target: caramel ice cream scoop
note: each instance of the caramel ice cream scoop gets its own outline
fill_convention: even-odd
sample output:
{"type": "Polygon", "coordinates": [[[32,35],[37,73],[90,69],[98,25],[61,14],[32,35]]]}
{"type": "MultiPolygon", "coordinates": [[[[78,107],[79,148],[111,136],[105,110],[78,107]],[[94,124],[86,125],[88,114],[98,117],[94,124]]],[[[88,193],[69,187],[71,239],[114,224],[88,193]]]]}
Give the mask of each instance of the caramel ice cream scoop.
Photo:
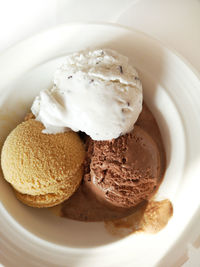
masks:
{"type": "MultiPolygon", "coordinates": [[[[69,189],[67,188],[62,188],[64,189],[60,189],[58,193],[52,193],[37,195],[22,194],[16,190],[14,190],[16,196],[20,201],[29,206],[33,207],[42,208],[51,207],[56,205],[64,201],[69,194],[69,189]]],[[[80,168],[77,172],[72,179],[75,180],[80,181],[82,178],[83,172],[83,168],[80,168]]]]}
{"type": "Polygon", "coordinates": [[[30,118],[16,127],[7,138],[2,149],[1,161],[3,173],[5,178],[13,187],[16,191],[17,197],[23,202],[31,206],[40,207],[47,207],[55,205],[69,198],[75,191],[79,185],[82,178],[82,165],[85,155],[84,147],[78,135],[72,131],[56,134],[46,134],[42,133],[43,125],[39,122],[30,118]]]}

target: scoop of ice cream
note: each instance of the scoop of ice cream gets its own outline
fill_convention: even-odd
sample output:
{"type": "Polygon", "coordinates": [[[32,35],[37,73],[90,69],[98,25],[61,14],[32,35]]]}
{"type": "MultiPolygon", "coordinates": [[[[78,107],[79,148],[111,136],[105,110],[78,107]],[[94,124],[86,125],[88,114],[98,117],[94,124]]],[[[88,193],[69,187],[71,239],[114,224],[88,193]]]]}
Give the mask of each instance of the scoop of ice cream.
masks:
{"type": "MultiPolygon", "coordinates": [[[[118,200],[112,202],[106,199],[106,194],[102,191],[103,185],[97,188],[98,184],[93,184],[90,173],[91,169],[90,167],[92,158],[95,158],[94,149],[94,143],[98,143],[83,135],[82,136],[84,141],[86,141],[86,155],[84,165],[84,173],[85,173],[83,181],[78,189],[67,201],[63,202],[61,211],[63,216],[71,219],[85,221],[106,221],[115,220],[129,215],[134,212],[133,216],[134,224],[138,230],[138,222],[141,222],[141,216],[137,212],[138,209],[142,212],[148,201],[142,201],[139,205],[128,208],[126,207],[119,207],[118,200]]],[[[142,127],[143,131],[138,132],[145,141],[144,143],[149,142],[153,147],[157,146],[159,153],[160,161],[158,168],[160,168],[158,177],[155,180],[156,188],[153,192],[153,196],[157,190],[163,178],[166,167],[165,151],[158,125],[153,115],[146,105],[147,104],[143,103],[143,108],[134,128],[133,133],[137,130],[137,126],[139,126],[139,131],[142,127]]],[[[108,162],[111,162],[113,170],[114,170],[113,166],[119,164],[122,168],[130,170],[130,168],[124,168],[122,162],[120,159],[119,150],[115,149],[117,153],[116,157],[118,157],[115,162],[112,158],[116,145],[112,140],[112,147],[109,142],[103,142],[104,144],[100,144],[103,149],[106,143],[109,147],[105,150],[109,152],[102,153],[100,150],[96,156],[99,161],[99,165],[103,166],[104,157],[109,170],[108,162]]],[[[127,145],[120,145],[122,152],[122,158],[128,162],[126,154],[130,140],[127,140],[127,145]]],[[[124,187],[127,191],[127,198],[132,188],[134,188],[134,179],[138,179],[133,176],[133,182],[130,187],[124,187]]],[[[124,173],[121,179],[116,179],[116,183],[119,182],[119,186],[123,186],[124,177],[124,173]]],[[[118,198],[126,198],[114,188],[113,192],[114,193],[118,194],[118,198]]],[[[102,167],[102,170],[99,166],[102,176],[105,176],[106,169],[102,167]]],[[[124,142],[128,135],[123,136],[125,137],[120,137],[121,141],[117,141],[125,144],[124,142]]],[[[139,198],[138,193],[131,197],[136,200],[139,198]]],[[[129,150],[131,154],[134,153],[134,145],[133,150],[129,150]]],[[[119,168],[117,166],[117,170],[120,176],[119,168]]],[[[153,164],[153,159],[148,161],[153,164]]],[[[147,225],[151,221],[144,219],[147,221],[147,225]]],[[[141,155],[139,152],[139,159],[141,159],[141,155]]],[[[142,151],[146,154],[146,149],[142,151]]],[[[98,178],[94,181],[98,182],[98,178]]],[[[137,190],[137,182],[135,187],[137,190]]],[[[150,182],[151,189],[153,187],[150,182]]],[[[153,216],[155,214],[153,209],[153,216]]],[[[120,228],[120,225],[116,226],[120,228]]],[[[128,178],[130,177],[130,172],[128,178]]],[[[136,203],[132,201],[133,204],[136,203]]]]}
{"type": "Polygon", "coordinates": [[[94,141],[90,139],[87,142],[87,154],[85,162],[85,173],[84,180],[90,188],[98,197],[102,201],[114,207],[127,208],[133,207],[152,196],[158,186],[160,178],[160,156],[158,148],[156,144],[149,134],[138,126],[135,126],[133,131],[116,139],[109,141],[94,141]]]}
{"type": "Polygon", "coordinates": [[[99,50],[78,52],[67,56],[61,67],[55,72],[53,88],[41,91],[39,96],[35,100],[32,107],[32,111],[38,121],[42,122],[46,128],[44,132],[49,133],[53,133],[64,132],[69,128],[75,131],[81,131],[87,133],[93,140],[109,140],[131,131],[142,109],[142,86],[137,72],[130,64],[128,58],[112,50],[107,49],[99,50]]]}
{"type": "MultiPolygon", "coordinates": [[[[79,172],[82,167],[85,155],[84,147],[78,135],[71,131],[54,135],[42,133],[43,126],[40,122],[30,119],[16,127],[7,138],[2,149],[1,161],[3,173],[5,178],[19,193],[39,197],[47,198],[48,194],[51,196],[56,195],[58,199],[62,200],[68,198],[72,195],[79,185],[82,177],[79,172]]],[[[52,204],[54,204],[55,200],[52,200],[52,204]]]]}
{"type": "MultiPolygon", "coordinates": [[[[33,207],[42,208],[51,207],[61,203],[67,198],[68,200],[69,191],[68,187],[66,187],[56,192],[58,193],[50,193],[38,195],[34,195],[24,194],[21,193],[16,190],[14,190],[16,196],[20,201],[29,206],[33,207]]],[[[81,167],[74,176],[70,178],[75,181],[79,181],[82,179],[83,173],[83,168],[81,167]]]]}

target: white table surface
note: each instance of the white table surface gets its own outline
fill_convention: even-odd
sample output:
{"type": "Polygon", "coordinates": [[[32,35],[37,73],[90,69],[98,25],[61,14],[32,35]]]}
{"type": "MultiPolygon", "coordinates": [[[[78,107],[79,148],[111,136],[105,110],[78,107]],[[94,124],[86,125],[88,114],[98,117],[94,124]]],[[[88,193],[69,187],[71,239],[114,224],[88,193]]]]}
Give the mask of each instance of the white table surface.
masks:
{"type": "MultiPolygon", "coordinates": [[[[17,42],[32,35],[59,24],[74,21],[91,21],[112,22],[126,25],[147,33],[158,39],[182,55],[200,74],[200,0],[41,0],[0,0],[0,53],[17,42]]],[[[187,267],[200,267],[200,236],[192,239],[184,256],[177,265],[187,267]]]]}

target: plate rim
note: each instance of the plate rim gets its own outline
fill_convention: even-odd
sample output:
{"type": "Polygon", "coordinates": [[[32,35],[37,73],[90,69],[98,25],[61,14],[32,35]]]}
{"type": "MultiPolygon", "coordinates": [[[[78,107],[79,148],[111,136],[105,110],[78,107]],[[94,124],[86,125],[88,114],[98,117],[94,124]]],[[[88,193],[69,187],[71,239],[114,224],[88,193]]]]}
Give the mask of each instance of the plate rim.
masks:
{"type": "Polygon", "coordinates": [[[75,25],[79,26],[83,25],[86,26],[90,25],[97,26],[112,26],[112,27],[124,29],[142,35],[147,38],[153,40],[158,43],[163,47],[171,52],[187,65],[187,66],[200,81],[200,72],[193,66],[192,62],[191,62],[187,59],[179,52],[177,50],[160,39],[145,32],[132,27],[113,22],[103,22],[95,21],[81,20],[79,21],[73,21],[65,23],[62,23],[58,25],[51,27],[49,27],[44,30],[39,31],[35,34],[34,34],[27,38],[25,38],[16,42],[7,48],[0,52],[0,59],[4,54],[9,53],[12,49],[16,49],[22,45],[26,42],[31,41],[31,39],[39,38],[41,36],[46,33],[63,28],[67,27],[68,26],[75,26],[75,25]]]}
{"type": "MultiPolygon", "coordinates": [[[[194,68],[188,60],[187,60],[174,49],[169,47],[163,42],[158,39],[153,37],[150,35],[138,30],[131,27],[121,25],[121,24],[114,23],[90,22],[84,21],[86,22],[73,22],[61,24],[57,26],[53,27],[51,27],[32,36],[16,43],[12,46],[5,50],[0,54],[0,59],[1,61],[1,56],[7,53],[9,53],[13,49],[17,49],[22,45],[24,45],[27,41],[31,41],[31,39],[33,39],[40,38],[44,33],[51,32],[60,28],[64,28],[68,26],[80,25],[83,26],[91,25],[96,26],[94,25],[105,26],[110,26],[127,30],[138,33],[143,35],[147,38],[153,40],[161,46],[169,51],[181,60],[191,71],[197,78],[199,81],[200,79],[200,75],[198,71],[194,68]]],[[[112,243],[104,246],[108,248],[111,245],[116,245],[112,243]]],[[[96,250],[96,248],[89,248],[92,250],[96,250]]],[[[59,245],[59,249],[60,248],[64,247],[59,245]]],[[[43,240],[42,241],[46,243],[46,242],[47,241],[43,240]]],[[[101,249],[99,246],[97,250],[101,249]]],[[[82,251],[85,248],[81,248],[82,251]]]]}

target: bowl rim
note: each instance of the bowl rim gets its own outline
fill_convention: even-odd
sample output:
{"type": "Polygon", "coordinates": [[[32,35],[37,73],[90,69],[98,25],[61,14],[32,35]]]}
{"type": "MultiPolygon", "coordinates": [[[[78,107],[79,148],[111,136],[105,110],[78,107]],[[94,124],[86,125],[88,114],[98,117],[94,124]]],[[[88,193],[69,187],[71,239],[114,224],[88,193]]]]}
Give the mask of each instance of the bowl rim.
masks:
{"type": "MultiPolygon", "coordinates": [[[[95,26],[106,26],[124,29],[129,31],[133,33],[135,32],[136,33],[142,35],[146,38],[153,40],[165,49],[171,53],[172,53],[177,57],[193,72],[194,76],[196,76],[199,81],[200,79],[200,75],[198,71],[193,67],[193,65],[174,49],[170,47],[160,40],[156,38],[155,38],[150,35],[138,30],[131,27],[121,25],[121,24],[107,22],[103,22],[79,21],[80,22],[76,22],[64,23],[54,27],[51,27],[36,34],[28,38],[18,42],[2,52],[1,52],[0,56],[0,60],[3,55],[8,54],[13,50],[17,50],[20,46],[24,46],[28,40],[29,41],[39,38],[45,33],[56,31],[59,29],[65,28],[69,26],[86,26],[90,25],[95,26]]],[[[53,244],[36,236],[31,233],[30,234],[27,230],[26,236],[32,239],[38,240],[43,243],[43,245],[50,247],[55,249],[55,247],[59,248],[59,250],[65,250],[66,246],[58,245],[53,243],[53,244]]],[[[105,246],[107,248],[115,246],[120,242],[122,242],[122,240],[109,244],[104,245],[98,247],[90,248],[89,249],[93,251],[101,251],[105,250],[105,246]]],[[[84,250],[88,248],[75,248],[67,247],[69,251],[73,253],[75,251],[83,252],[84,254],[84,250]]],[[[19,230],[23,228],[24,229],[21,225],[17,225],[19,230]]],[[[16,221],[13,218],[11,218],[16,225],[16,221]]]]}

